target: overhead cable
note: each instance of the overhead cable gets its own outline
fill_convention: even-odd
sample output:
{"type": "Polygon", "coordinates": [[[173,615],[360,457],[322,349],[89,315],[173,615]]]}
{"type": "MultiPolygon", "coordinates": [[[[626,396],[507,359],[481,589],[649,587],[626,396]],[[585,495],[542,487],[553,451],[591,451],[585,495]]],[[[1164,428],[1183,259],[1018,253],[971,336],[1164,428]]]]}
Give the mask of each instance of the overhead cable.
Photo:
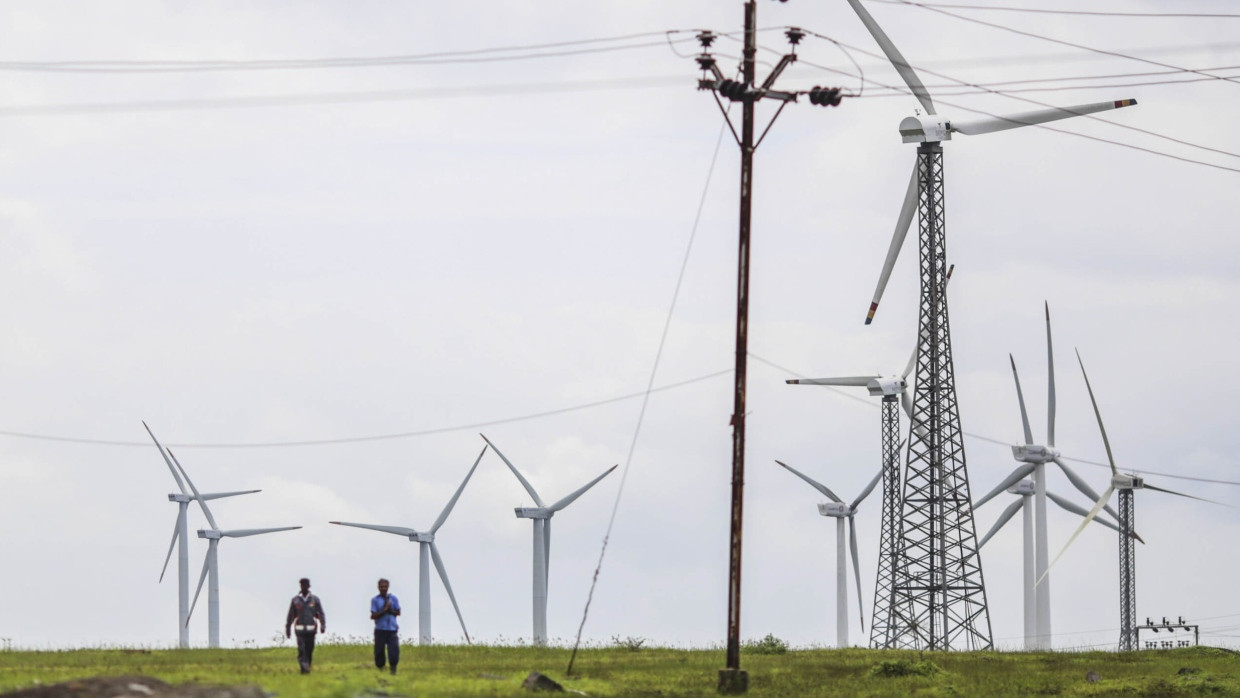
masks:
{"type": "Polygon", "coordinates": [[[1054,38],[1044,35],[953,13],[936,7],[908,0],[898,0],[902,4],[918,7],[926,10],[964,21],[1001,30],[1020,35],[1095,53],[1144,63],[1161,67],[1178,69],[1190,72],[1196,72],[1204,76],[1219,80],[1240,84],[1239,79],[1214,76],[1198,71],[1105,49],[1101,49],[1085,45],[1054,38]]]}
{"type": "MultiPolygon", "coordinates": [[[[1228,13],[1151,13],[1075,10],[979,5],[932,3],[918,3],[926,8],[941,8],[983,11],[1003,11],[1019,13],[1030,13],[1060,15],[1073,15],[1136,18],[1240,18],[1240,14],[1228,13]]],[[[898,5],[907,4],[905,0],[867,0],[873,2],[898,5]]]]}

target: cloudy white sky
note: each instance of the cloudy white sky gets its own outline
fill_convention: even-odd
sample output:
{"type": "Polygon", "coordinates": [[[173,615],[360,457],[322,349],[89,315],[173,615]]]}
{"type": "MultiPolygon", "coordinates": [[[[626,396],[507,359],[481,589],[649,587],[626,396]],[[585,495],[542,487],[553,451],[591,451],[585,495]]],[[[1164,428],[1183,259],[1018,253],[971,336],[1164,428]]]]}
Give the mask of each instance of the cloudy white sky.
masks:
{"type": "MultiPolygon", "coordinates": [[[[264,489],[213,507],[222,527],[304,525],[300,531],[222,543],[222,637],[227,645],[273,642],[298,576],[311,576],[336,634],[364,636],[374,579],[386,575],[409,609],[416,600],[416,546],[395,536],[329,526],[329,519],[429,527],[477,454],[483,430],[550,500],[627,458],[642,401],[634,399],[481,428],[471,426],[628,396],[645,389],[686,250],[690,252],[655,386],[704,379],[651,396],[584,634],[704,647],[725,639],[731,396],[727,371],[732,365],[738,152],[726,138],[711,169],[723,121],[711,97],[695,88],[692,34],[664,30],[740,30],[742,3],[694,2],[215,3],[8,3],[0,8],[0,510],[0,637],[18,647],[175,643],[176,583],[156,583],[175,517],[172,480],[140,424],[146,419],[203,490],[264,489]],[[570,48],[622,50],[488,61],[216,72],[75,73],[19,70],[58,61],[252,61],[419,55],[635,36],[570,48]],[[426,431],[433,434],[328,445],[252,446],[426,431]]],[[[1193,161],[1035,128],[950,141],[945,161],[954,348],[963,429],[1006,444],[1022,440],[1008,352],[1020,366],[1036,439],[1045,437],[1046,363],[1041,304],[1050,302],[1056,341],[1059,448],[1073,459],[1106,459],[1072,349],[1082,351],[1121,468],[1240,482],[1235,464],[1237,257],[1237,85],[1225,79],[1017,94],[1056,106],[1135,97],[1141,105],[1060,128],[1193,161]]],[[[916,254],[905,249],[874,325],[862,325],[914,156],[895,128],[917,106],[882,60],[811,37],[779,84],[790,90],[828,84],[860,90],[853,58],[867,77],[863,95],[831,110],[800,103],[785,110],[757,154],[750,351],[787,371],[751,361],[742,634],[814,646],[834,643],[834,529],[815,510],[819,495],[773,464],[778,457],[852,497],[878,469],[879,410],[826,389],[784,386],[785,377],[899,370],[912,346],[916,307],[916,254]]],[[[1201,77],[1143,63],[1013,34],[916,7],[866,4],[952,115],[967,108],[1004,114],[1036,107],[1008,96],[959,94],[931,71],[976,84],[1045,79],[995,89],[1156,82],[1201,77]]],[[[1203,641],[1240,646],[1240,608],[1234,598],[1240,511],[1147,492],[1138,494],[1138,616],[1180,616],[1202,623],[1203,641]]],[[[438,541],[472,636],[512,642],[530,634],[530,526],[511,512],[529,498],[497,457],[487,454],[438,541]]],[[[1239,20],[1099,17],[956,11],[1037,34],[1218,76],[1240,75],[1239,20]]],[[[1098,526],[1084,534],[1052,573],[1053,632],[1056,647],[1115,646],[1118,624],[1116,535],[1098,526]]],[[[554,518],[548,631],[565,642],[576,631],[622,471],[554,518]]],[[[759,3],[764,76],[793,24],[871,53],[878,49],[844,1],[759,3]]],[[[1021,640],[1019,521],[989,543],[982,558],[996,644],[1014,648],[1021,640]]],[[[986,492],[1016,465],[1007,446],[970,436],[965,445],[974,495],[986,492]]],[[[873,592],[879,509],[877,496],[859,514],[866,613],[873,592]]],[[[1240,506],[1237,487],[1148,475],[1148,482],[1240,506]]],[[[435,635],[447,642],[461,638],[446,597],[435,582],[435,635]]],[[[1115,12],[1166,12],[1164,3],[1110,0],[1090,7],[1115,12]]],[[[1050,544],[1056,550],[1076,527],[1072,515],[1052,510],[1050,544]]],[[[1178,12],[1240,12],[1232,2],[1177,2],[1178,12]]],[[[715,46],[726,73],[735,67],[740,43],[724,37],[715,46]]],[[[1004,495],[977,512],[980,535],[1007,503],[1004,495]]],[[[1101,491],[1108,471],[1080,462],[1074,467],[1101,491]]],[[[206,644],[205,611],[192,620],[192,641],[206,644]]],[[[1050,489],[1086,504],[1057,472],[1050,489]]],[[[206,545],[194,538],[191,563],[195,577],[206,545]]]]}

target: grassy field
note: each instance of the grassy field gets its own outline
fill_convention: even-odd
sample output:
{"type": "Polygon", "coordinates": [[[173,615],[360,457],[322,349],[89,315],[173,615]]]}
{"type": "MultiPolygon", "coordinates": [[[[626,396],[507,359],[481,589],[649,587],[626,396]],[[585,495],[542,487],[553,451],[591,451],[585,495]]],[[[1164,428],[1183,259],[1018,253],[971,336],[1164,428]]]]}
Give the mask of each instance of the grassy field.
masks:
{"type": "MultiPolygon", "coordinates": [[[[321,645],[316,651],[313,674],[299,675],[294,649],[0,651],[0,692],[97,675],[147,675],[172,683],[256,684],[282,697],[427,696],[528,696],[519,686],[530,670],[541,671],[570,688],[594,696],[714,696],[717,672],[725,660],[721,651],[614,646],[580,651],[572,679],[564,674],[570,651],[558,648],[475,646],[404,647],[398,676],[375,670],[368,645],[321,645]]],[[[743,653],[741,666],[750,673],[750,696],[1171,696],[1207,694],[1240,696],[1240,654],[1205,647],[1121,654],[1109,652],[1055,653],[928,653],[861,650],[797,650],[780,653],[743,653]],[[1100,679],[1088,682],[1087,673],[1096,672],[1100,679]]]]}

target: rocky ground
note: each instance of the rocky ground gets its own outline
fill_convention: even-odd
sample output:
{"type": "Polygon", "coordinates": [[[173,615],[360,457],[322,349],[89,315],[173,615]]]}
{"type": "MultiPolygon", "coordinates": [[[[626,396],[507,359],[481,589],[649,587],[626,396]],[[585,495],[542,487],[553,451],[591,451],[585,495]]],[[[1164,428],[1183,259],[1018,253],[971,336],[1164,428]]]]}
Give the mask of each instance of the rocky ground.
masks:
{"type": "Polygon", "coordinates": [[[78,679],[62,683],[37,686],[0,694],[0,698],[266,698],[267,694],[260,688],[254,685],[236,686],[216,686],[195,684],[171,685],[157,679],[141,676],[122,676],[118,677],[98,677],[78,679]]]}

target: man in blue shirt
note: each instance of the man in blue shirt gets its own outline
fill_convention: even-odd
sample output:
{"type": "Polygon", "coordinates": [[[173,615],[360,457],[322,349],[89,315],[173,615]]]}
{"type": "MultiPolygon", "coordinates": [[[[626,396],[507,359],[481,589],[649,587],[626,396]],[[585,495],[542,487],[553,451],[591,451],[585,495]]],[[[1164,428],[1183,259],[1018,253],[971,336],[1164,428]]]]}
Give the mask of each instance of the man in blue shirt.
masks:
{"type": "Polygon", "coordinates": [[[397,617],[401,612],[400,603],[396,596],[388,593],[389,583],[388,579],[379,579],[378,584],[379,594],[372,598],[370,608],[370,617],[375,622],[374,639],[374,657],[377,668],[383,669],[385,665],[385,648],[386,650],[386,662],[390,669],[391,674],[396,674],[399,660],[399,642],[397,617]]]}

